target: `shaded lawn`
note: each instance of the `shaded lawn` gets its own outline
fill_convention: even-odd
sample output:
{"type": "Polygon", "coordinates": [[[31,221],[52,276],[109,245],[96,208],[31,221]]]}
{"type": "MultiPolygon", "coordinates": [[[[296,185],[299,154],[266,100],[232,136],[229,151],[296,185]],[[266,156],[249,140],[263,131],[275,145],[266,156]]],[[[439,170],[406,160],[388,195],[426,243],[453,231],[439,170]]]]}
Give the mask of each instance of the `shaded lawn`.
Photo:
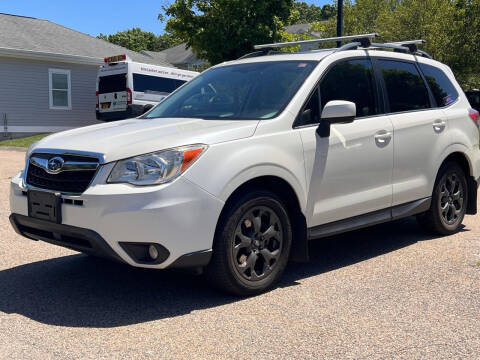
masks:
{"type": "Polygon", "coordinates": [[[40,134],[32,136],[21,138],[8,140],[0,141],[0,147],[4,146],[13,147],[23,147],[27,148],[33,143],[49,135],[51,135],[47,133],[45,134],[40,134]]]}

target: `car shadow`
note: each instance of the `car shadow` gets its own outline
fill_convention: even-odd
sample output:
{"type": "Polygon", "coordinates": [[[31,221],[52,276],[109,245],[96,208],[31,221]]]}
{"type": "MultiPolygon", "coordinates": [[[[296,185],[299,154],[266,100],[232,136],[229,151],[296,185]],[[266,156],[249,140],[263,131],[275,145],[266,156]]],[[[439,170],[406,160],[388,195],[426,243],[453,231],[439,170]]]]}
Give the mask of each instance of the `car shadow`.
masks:
{"type": "MultiPolygon", "coordinates": [[[[169,270],[159,271],[140,269],[99,259],[92,258],[79,254],[27,264],[0,271],[0,312],[20,314],[36,321],[53,325],[75,327],[97,327],[102,328],[121,326],[187,314],[195,310],[210,308],[238,301],[236,297],[226,295],[209,287],[203,278],[187,273],[169,270]]],[[[299,280],[318,275],[393,251],[411,245],[416,242],[432,239],[420,230],[413,219],[403,220],[324,239],[311,244],[311,262],[304,264],[289,264],[279,286],[285,287],[297,285],[299,280]]]]}

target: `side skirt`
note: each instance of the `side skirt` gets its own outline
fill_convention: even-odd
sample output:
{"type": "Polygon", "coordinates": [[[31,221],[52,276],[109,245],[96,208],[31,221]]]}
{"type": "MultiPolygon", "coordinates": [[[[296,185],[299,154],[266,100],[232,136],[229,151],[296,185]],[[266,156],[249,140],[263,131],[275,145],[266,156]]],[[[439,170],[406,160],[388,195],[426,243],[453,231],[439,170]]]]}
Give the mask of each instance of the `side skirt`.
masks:
{"type": "Polygon", "coordinates": [[[350,218],[341,220],[326,224],[313,227],[307,230],[307,234],[308,240],[318,239],[343,233],[391,221],[418,214],[427,211],[430,207],[431,201],[431,197],[426,198],[389,208],[350,218]]]}

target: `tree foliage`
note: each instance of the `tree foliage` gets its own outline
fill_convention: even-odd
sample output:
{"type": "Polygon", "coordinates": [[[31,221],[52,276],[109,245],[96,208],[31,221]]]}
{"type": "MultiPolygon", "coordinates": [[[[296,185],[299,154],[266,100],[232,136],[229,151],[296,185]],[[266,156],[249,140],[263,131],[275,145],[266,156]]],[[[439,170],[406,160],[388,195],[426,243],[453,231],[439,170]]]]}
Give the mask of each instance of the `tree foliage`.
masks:
{"type": "Polygon", "coordinates": [[[157,36],[154,33],[143,31],[139,28],[134,28],[108,35],[100,33],[97,38],[119,45],[134,51],[148,50],[151,51],[160,51],[171,47],[177,45],[182,42],[182,41],[171,34],[165,34],[157,36]]]}
{"type": "Polygon", "coordinates": [[[293,5],[293,0],[265,0],[261,1],[243,0],[175,0],[170,6],[164,9],[167,18],[166,31],[173,34],[177,37],[185,40],[188,46],[200,57],[214,64],[229,60],[235,59],[253,50],[253,44],[274,42],[281,39],[280,32],[284,24],[288,23],[293,5]]]}
{"type": "MultiPolygon", "coordinates": [[[[344,35],[377,32],[381,35],[380,41],[397,41],[415,39],[423,39],[427,42],[422,48],[431,54],[435,59],[445,63],[451,67],[460,83],[466,88],[479,87],[480,83],[480,62],[478,58],[480,47],[480,0],[358,0],[354,2],[347,0],[344,5],[344,35]]],[[[336,17],[329,20],[326,25],[325,35],[334,36],[336,27],[336,17]]]]}
{"type": "Polygon", "coordinates": [[[318,22],[323,20],[327,20],[335,15],[335,8],[332,4],[327,4],[322,7],[313,4],[309,5],[307,3],[299,1],[294,3],[294,7],[292,13],[297,12],[295,23],[301,24],[306,23],[311,23],[318,22]]]}

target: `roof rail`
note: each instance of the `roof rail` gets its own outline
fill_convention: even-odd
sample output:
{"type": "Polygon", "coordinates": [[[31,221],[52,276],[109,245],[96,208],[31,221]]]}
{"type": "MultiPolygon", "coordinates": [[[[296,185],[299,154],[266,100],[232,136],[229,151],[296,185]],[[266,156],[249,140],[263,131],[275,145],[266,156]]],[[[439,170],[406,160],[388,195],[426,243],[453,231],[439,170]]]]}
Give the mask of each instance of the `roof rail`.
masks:
{"type": "Polygon", "coordinates": [[[368,34],[352,35],[339,37],[323,38],[277,43],[257,45],[254,46],[255,52],[244,55],[239,59],[268,55],[279,54],[284,52],[274,50],[278,48],[307,44],[317,44],[329,42],[347,41],[350,40],[351,42],[337,48],[330,49],[336,52],[360,48],[392,49],[397,52],[409,53],[426,57],[432,59],[430,55],[424,51],[418,49],[418,44],[424,44],[426,40],[420,39],[395,42],[379,43],[372,42],[370,41],[380,35],[376,33],[370,33],[368,34]]]}
{"type": "Polygon", "coordinates": [[[306,44],[317,44],[329,42],[342,41],[353,40],[368,39],[372,39],[380,35],[376,33],[369,33],[371,34],[366,34],[345,36],[339,37],[323,38],[307,40],[295,41],[291,42],[275,43],[269,44],[255,45],[254,48],[256,50],[269,49],[306,44]]]}
{"type": "Polygon", "coordinates": [[[426,41],[422,39],[396,42],[380,43],[369,43],[365,44],[365,40],[369,39],[356,39],[352,42],[344,45],[336,49],[336,51],[343,51],[353,49],[357,49],[358,47],[369,48],[369,47],[383,49],[392,49],[395,51],[416,54],[432,59],[432,56],[424,51],[418,49],[417,44],[424,44],[426,41]]]}
{"type": "Polygon", "coordinates": [[[379,44],[372,43],[372,47],[383,48],[389,48],[394,49],[394,51],[408,52],[412,54],[416,54],[432,59],[432,56],[426,52],[418,49],[418,45],[426,43],[426,41],[422,39],[415,40],[411,40],[395,42],[391,42],[379,44]]]}

